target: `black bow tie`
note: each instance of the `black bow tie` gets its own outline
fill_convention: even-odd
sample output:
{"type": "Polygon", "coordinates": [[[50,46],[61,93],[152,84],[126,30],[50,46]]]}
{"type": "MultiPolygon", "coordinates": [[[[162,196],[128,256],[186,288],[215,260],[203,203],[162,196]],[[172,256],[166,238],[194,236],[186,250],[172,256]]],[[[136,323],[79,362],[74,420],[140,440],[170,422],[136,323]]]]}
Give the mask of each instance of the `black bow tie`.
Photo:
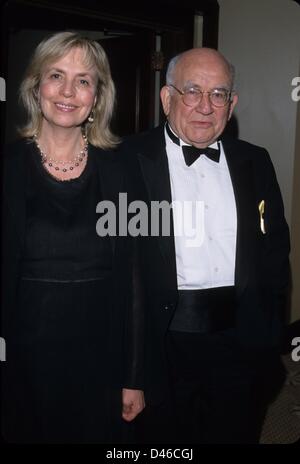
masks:
{"type": "Polygon", "coordinates": [[[203,154],[213,161],[217,162],[218,163],[219,162],[220,154],[219,149],[216,149],[208,147],[206,148],[200,149],[196,147],[192,146],[184,146],[183,144],[182,149],[186,165],[189,166],[191,165],[203,154]]]}
{"type": "MultiPolygon", "coordinates": [[[[220,149],[215,149],[210,147],[204,148],[199,148],[189,145],[183,145],[182,148],[183,153],[186,165],[190,166],[203,154],[215,162],[219,162],[220,154],[220,149]]],[[[174,134],[170,128],[167,122],[166,129],[168,134],[172,141],[178,145],[180,145],[179,138],[174,134]]]]}

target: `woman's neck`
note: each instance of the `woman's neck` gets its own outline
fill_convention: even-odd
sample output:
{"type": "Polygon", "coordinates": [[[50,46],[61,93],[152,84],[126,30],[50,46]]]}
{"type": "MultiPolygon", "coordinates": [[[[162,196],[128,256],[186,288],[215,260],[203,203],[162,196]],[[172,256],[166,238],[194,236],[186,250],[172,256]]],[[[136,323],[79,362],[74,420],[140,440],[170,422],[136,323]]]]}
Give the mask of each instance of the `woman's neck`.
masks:
{"type": "Polygon", "coordinates": [[[65,161],[71,160],[84,148],[84,142],[81,129],[80,127],[65,128],[48,126],[43,124],[40,134],[38,136],[39,145],[47,157],[54,158],[58,160],[65,161]]]}

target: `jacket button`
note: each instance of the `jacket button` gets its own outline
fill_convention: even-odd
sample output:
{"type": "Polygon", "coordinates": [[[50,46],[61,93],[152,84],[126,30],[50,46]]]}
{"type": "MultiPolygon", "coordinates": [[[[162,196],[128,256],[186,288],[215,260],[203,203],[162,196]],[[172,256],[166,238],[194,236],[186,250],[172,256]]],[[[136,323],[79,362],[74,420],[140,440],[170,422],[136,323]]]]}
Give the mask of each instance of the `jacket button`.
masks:
{"type": "Polygon", "coordinates": [[[172,303],[168,303],[170,304],[165,304],[163,307],[164,310],[173,310],[174,306],[174,304],[172,303]]]}

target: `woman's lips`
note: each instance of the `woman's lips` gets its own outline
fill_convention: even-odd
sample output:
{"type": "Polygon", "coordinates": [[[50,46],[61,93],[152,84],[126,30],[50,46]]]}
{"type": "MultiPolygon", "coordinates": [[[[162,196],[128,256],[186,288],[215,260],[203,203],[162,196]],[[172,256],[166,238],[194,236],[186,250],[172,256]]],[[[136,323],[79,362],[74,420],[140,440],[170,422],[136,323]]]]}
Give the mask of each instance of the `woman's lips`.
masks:
{"type": "Polygon", "coordinates": [[[60,111],[65,112],[71,112],[75,110],[76,108],[76,106],[62,103],[55,103],[56,108],[60,111]]]}

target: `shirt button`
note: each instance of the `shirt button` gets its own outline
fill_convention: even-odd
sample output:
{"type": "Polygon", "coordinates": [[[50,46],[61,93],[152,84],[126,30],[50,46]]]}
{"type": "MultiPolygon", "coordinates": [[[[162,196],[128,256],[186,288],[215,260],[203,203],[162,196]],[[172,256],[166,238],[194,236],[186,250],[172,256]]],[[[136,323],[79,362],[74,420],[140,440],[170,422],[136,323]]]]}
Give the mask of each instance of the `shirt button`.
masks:
{"type": "Polygon", "coordinates": [[[205,209],[209,209],[209,207],[206,203],[205,205],[205,209]]]}
{"type": "Polygon", "coordinates": [[[218,272],[219,268],[217,267],[215,267],[214,270],[216,272],[218,272]]]}
{"type": "Polygon", "coordinates": [[[201,173],[201,178],[205,178],[205,174],[201,173]]]}
{"type": "Polygon", "coordinates": [[[214,239],[210,236],[208,237],[211,242],[212,240],[214,239]]]}

